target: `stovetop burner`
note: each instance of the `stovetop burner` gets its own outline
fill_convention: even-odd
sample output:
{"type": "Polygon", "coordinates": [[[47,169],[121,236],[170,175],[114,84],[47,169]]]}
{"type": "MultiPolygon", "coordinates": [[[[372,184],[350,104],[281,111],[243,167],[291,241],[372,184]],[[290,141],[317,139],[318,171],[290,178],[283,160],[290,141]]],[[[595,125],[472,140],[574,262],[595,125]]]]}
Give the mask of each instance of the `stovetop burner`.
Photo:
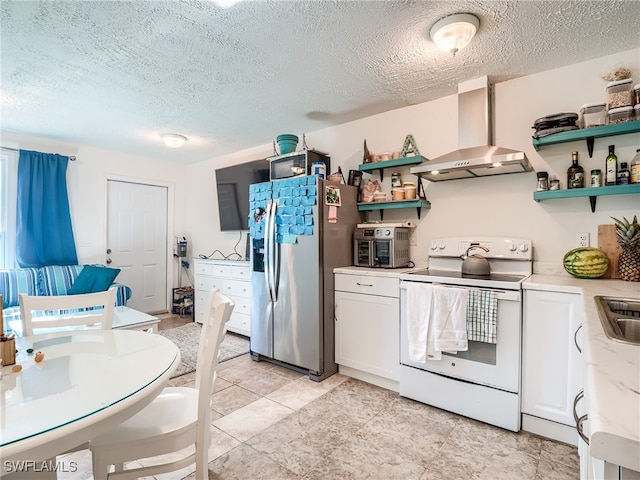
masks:
{"type": "Polygon", "coordinates": [[[529,275],[521,275],[497,273],[492,273],[489,275],[478,275],[464,274],[460,272],[430,269],[417,270],[419,271],[407,272],[408,275],[433,276],[460,279],[481,280],[499,282],[513,282],[515,283],[520,282],[525,279],[529,275]]]}

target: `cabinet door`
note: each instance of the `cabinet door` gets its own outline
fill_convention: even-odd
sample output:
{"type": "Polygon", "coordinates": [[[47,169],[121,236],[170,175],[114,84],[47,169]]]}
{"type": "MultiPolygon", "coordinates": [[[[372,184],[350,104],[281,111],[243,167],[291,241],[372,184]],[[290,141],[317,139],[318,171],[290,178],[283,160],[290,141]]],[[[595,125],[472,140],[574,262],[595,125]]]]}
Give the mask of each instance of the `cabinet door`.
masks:
{"type": "Polygon", "coordinates": [[[336,291],[335,295],[336,313],[336,332],[335,359],[336,363],[392,380],[399,380],[399,298],[375,296],[336,291]]]}
{"type": "Polygon", "coordinates": [[[526,290],[524,297],[523,362],[523,385],[522,412],[570,426],[575,426],[573,415],[573,400],[582,387],[582,359],[575,343],[576,332],[582,321],[582,295],[565,293],[526,290]]]}

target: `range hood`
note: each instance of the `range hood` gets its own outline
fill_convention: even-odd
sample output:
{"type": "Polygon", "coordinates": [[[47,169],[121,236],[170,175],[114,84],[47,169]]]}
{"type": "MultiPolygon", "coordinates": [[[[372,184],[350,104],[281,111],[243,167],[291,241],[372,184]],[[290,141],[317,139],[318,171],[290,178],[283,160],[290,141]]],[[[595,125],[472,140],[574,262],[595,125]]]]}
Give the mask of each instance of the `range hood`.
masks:
{"type": "Polygon", "coordinates": [[[488,83],[488,78],[485,76],[480,78],[458,84],[458,150],[422,163],[410,169],[411,173],[432,181],[440,181],[533,171],[524,152],[495,146],[492,145],[492,113],[491,88],[488,83]]]}

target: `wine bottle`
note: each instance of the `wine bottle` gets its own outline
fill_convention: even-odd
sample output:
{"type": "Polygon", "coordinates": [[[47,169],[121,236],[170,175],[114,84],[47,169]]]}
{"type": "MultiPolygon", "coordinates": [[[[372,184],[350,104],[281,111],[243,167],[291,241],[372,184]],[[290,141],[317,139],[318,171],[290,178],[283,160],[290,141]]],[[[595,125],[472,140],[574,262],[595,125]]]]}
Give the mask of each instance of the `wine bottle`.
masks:
{"type": "Polygon", "coordinates": [[[618,160],[615,154],[615,145],[609,145],[609,153],[605,161],[605,185],[607,186],[616,185],[617,177],[617,168],[618,160]]]}
{"type": "Polygon", "coordinates": [[[578,164],[578,152],[574,151],[572,154],[572,164],[567,171],[567,189],[580,188],[584,188],[584,171],[583,167],[578,164]]]}

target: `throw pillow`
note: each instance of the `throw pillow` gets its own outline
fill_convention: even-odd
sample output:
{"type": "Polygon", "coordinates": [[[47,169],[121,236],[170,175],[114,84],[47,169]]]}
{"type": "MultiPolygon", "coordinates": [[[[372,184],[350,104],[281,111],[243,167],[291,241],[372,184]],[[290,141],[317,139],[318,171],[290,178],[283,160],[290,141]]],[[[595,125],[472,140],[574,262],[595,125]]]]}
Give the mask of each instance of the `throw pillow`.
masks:
{"type": "Polygon", "coordinates": [[[107,290],[119,273],[121,269],[116,269],[100,266],[94,266],[88,265],[84,267],[67,293],[71,295],[77,294],[94,293],[107,290]]]}

